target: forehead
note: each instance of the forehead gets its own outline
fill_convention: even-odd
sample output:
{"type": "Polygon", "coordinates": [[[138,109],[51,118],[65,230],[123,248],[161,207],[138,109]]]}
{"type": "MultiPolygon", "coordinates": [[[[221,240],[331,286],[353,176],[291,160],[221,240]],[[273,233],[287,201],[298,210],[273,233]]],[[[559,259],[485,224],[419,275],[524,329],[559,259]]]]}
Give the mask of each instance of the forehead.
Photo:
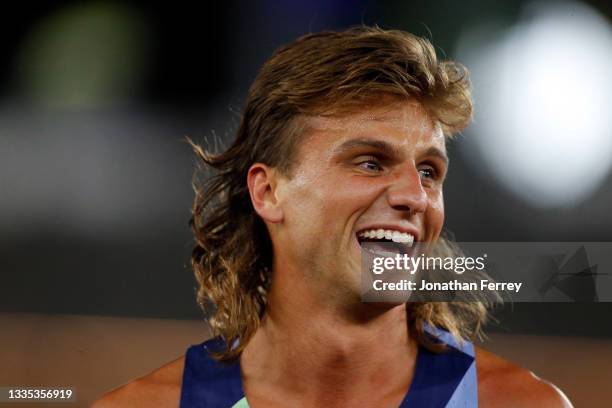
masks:
{"type": "Polygon", "coordinates": [[[432,119],[419,102],[403,102],[373,107],[366,107],[357,112],[341,116],[310,116],[305,119],[307,137],[304,144],[317,145],[328,148],[354,137],[381,139],[400,147],[413,149],[422,145],[435,146],[443,149],[445,144],[445,138],[439,123],[432,119]]]}

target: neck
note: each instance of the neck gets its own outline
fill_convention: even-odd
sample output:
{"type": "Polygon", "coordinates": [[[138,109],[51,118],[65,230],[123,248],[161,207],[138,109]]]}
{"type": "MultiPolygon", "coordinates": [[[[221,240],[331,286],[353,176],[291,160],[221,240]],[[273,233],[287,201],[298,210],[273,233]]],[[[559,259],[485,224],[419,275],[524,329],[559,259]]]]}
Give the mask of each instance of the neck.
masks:
{"type": "Polygon", "coordinates": [[[246,384],[272,384],[294,395],[304,396],[311,401],[320,401],[320,396],[332,396],[343,402],[364,392],[372,394],[372,388],[379,395],[386,393],[403,395],[411,379],[416,359],[416,343],[409,337],[405,305],[381,306],[359,302],[349,305],[311,295],[312,291],[295,284],[298,280],[293,279],[285,284],[281,281],[271,287],[268,298],[268,307],[260,327],[243,352],[241,362],[246,384]]]}

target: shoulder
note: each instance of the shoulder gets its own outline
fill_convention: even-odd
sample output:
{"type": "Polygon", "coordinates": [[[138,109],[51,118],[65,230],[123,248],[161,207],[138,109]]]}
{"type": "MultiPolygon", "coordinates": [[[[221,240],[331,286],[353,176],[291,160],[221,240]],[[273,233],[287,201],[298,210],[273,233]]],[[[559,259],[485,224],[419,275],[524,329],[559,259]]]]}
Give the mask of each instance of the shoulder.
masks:
{"type": "Polygon", "coordinates": [[[513,364],[502,358],[476,346],[476,366],[478,378],[478,393],[479,405],[486,407],[510,407],[567,408],[571,408],[572,404],[559,388],[548,382],[539,378],[528,370],[513,364]]]}
{"type": "Polygon", "coordinates": [[[144,376],[107,393],[94,403],[92,408],[103,408],[142,407],[179,407],[183,371],[185,358],[181,357],[144,376]]]}

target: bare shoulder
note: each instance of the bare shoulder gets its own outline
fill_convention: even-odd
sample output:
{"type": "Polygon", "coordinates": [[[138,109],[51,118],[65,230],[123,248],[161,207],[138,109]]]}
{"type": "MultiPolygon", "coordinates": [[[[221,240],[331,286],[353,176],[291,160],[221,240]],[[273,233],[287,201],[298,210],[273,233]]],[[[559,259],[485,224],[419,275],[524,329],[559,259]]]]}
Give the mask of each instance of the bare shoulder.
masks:
{"type": "Polygon", "coordinates": [[[483,407],[507,407],[572,408],[572,404],[559,388],[552,384],[539,378],[533,373],[481,348],[476,347],[476,365],[478,376],[478,393],[479,405],[483,407]]]}
{"type": "Polygon", "coordinates": [[[183,369],[185,358],[182,357],[161,367],[145,376],[134,380],[104,395],[93,404],[92,408],[153,407],[179,407],[183,369]]]}

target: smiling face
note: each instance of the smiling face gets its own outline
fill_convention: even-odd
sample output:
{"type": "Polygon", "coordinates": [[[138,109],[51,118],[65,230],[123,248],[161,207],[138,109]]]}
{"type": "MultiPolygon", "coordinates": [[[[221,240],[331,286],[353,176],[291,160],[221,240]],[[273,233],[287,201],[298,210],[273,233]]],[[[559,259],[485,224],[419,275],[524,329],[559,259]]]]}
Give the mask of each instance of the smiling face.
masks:
{"type": "Polygon", "coordinates": [[[282,273],[283,269],[304,274],[306,280],[328,294],[331,287],[359,296],[361,257],[359,240],[374,233],[382,234],[395,240],[433,241],[439,237],[444,222],[443,183],[447,169],[447,161],[444,136],[439,126],[432,122],[424,109],[416,102],[405,102],[369,109],[339,118],[317,117],[307,118],[307,129],[300,143],[290,177],[279,179],[276,194],[283,216],[281,222],[269,224],[273,244],[275,273],[282,273]]]}

